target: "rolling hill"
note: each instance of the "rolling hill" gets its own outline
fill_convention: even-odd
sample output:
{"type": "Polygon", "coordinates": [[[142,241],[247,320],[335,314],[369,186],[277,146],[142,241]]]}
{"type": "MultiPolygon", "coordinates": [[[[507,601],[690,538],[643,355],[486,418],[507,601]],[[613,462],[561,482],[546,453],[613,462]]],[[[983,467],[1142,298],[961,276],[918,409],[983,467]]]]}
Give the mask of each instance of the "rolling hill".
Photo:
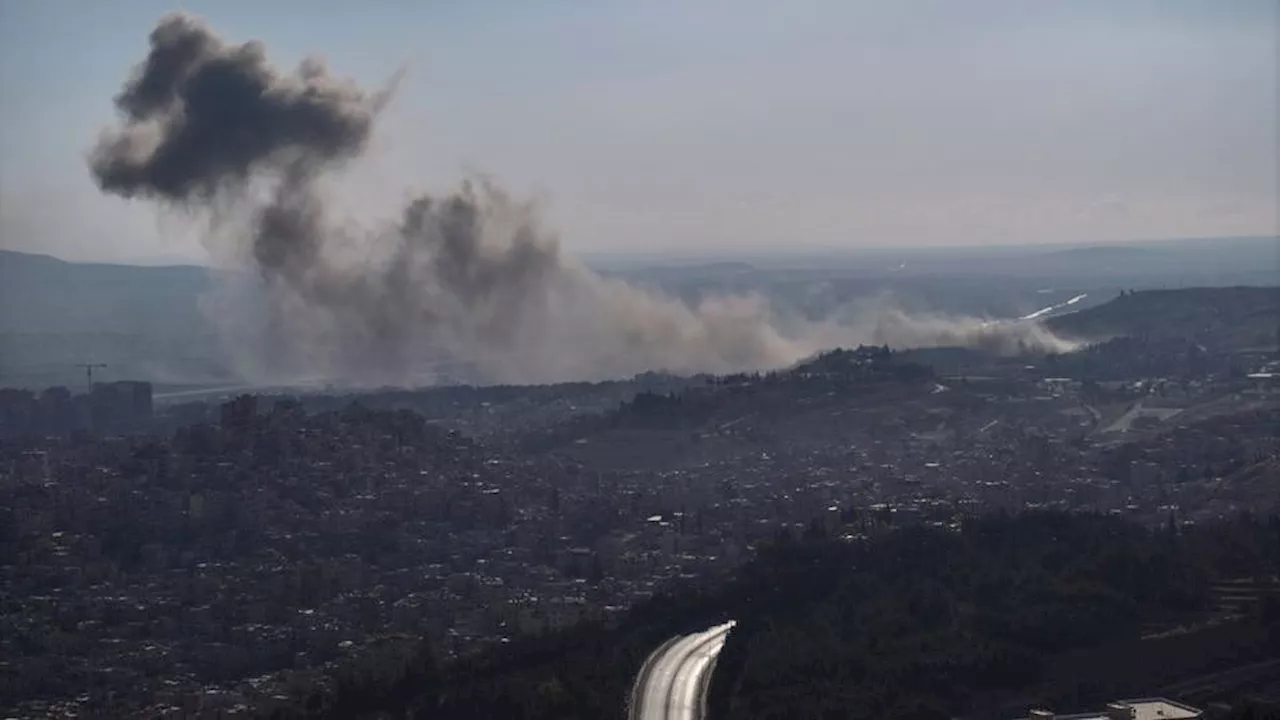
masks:
{"type": "Polygon", "coordinates": [[[83,374],[74,365],[81,362],[107,363],[102,376],[114,379],[218,379],[227,373],[215,360],[219,355],[213,329],[199,305],[216,281],[209,269],[191,266],[148,267],[68,262],[45,255],[0,251],[0,385],[36,386],[79,382],[83,374]]]}
{"type": "Polygon", "coordinates": [[[1049,319],[1045,324],[1055,332],[1072,337],[1090,340],[1103,340],[1120,336],[1146,337],[1152,339],[1183,338],[1222,350],[1275,349],[1280,328],[1280,287],[1223,287],[1219,288],[1190,288],[1128,292],[1106,303],[1049,319]]]}

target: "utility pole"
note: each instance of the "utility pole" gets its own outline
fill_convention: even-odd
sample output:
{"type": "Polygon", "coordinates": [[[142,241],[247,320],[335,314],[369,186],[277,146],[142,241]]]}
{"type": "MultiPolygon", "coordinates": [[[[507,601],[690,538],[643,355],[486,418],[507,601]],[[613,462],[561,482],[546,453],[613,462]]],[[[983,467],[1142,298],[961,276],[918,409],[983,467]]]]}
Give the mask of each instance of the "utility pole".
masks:
{"type": "Polygon", "coordinates": [[[86,376],[88,388],[91,392],[93,385],[92,377],[94,368],[105,368],[108,366],[104,363],[77,363],[76,367],[84,368],[86,372],[86,376]]]}

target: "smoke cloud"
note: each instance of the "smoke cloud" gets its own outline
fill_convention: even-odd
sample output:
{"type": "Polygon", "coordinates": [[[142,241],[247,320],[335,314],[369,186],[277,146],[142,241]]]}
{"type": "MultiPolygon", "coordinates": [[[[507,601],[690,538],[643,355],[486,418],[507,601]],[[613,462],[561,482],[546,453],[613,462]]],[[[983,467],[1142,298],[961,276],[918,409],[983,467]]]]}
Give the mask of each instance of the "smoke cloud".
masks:
{"type": "Polygon", "coordinates": [[[983,345],[1004,350],[1023,348],[1064,349],[1067,345],[1034,323],[992,324],[973,319],[919,318],[884,308],[826,321],[783,319],[762,296],[715,297],[693,305],[595,273],[560,251],[557,240],[542,229],[534,207],[514,201],[490,182],[466,182],[451,196],[414,198],[385,228],[352,234],[337,223],[324,182],[365,151],[392,88],[371,92],[330,74],[322,62],[309,58],[291,75],[270,66],[261,43],[228,44],[198,19],[178,13],[164,17],[150,35],[150,51],[115,100],[122,122],[103,133],[88,157],[92,174],[103,191],[189,211],[211,222],[208,242],[242,257],[260,273],[266,288],[266,309],[258,342],[235,344],[256,375],[283,377],[304,374],[355,384],[428,383],[442,368],[480,382],[541,382],[625,376],[647,370],[726,372],[784,366],[824,348],[867,342],[894,346],[983,345]]]}

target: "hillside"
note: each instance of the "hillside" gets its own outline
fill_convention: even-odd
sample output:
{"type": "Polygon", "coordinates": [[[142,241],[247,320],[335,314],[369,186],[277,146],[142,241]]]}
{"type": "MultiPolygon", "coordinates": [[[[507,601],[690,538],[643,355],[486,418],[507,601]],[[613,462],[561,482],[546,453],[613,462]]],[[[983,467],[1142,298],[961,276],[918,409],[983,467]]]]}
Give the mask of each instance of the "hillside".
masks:
{"type": "Polygon", "coordinates": [[[78,382],[82,374],[74,365],[80,362],[106,362],[105,378],[189,379],[216,378],[226,373],[216,362],[218,354],[212,328],[199,304],[214,289],[215,279],[207,268],[188,266],[149,267],[68,262],[44,255],[0,251],[0,384],[36,386],[78,382]]]}
{"type": "Polygon", "coordinates": [[[729,618],[738,619],[712,679],[709,715],[739,718],[882,718],[1015,717],[1044,704],[1087,706],[1185,681],[1251,661],[1275,659],[1279,626],[1273,616],[1249,617],[1162,639],[1141,639],[1145,627],[1201,617],[1210,603],[1214,567],[1241,546],[1258,548],[1257,568],[1273,561],[1277,524],[1245,519],[1194,529],[1177,538],[1107,517],[1035,513],[977,518],[956,532],[924,527],[877,533],[875,516],[849,518],[872,533],[855,543],[829,536],[821,527],[780,535],[735,575],[702,590],[659,595],[608,623],[586,623],[546,636],[525,638],[463,662],[438,666],[425,645],[407,657],[366,657],[339,670],[332,684],[278,705],[273,718],[392,717],[552,719],[624,717],[623,699],[647,651],[668,637],[729,618]]]}
{"type": "Polygon", "coordinates": [[[1143,337],[1155,340],[1170,338],[1187,339],[1217,350],[1237,350],[1253,348],[1275,348],[1280,327],[1280,287],[1226,287],[1222,288],[1189,288],[1166,290],[1146,290],[1124,293],[1107,303],[1049,319],[1046,323],[1053,332],[1090,341],[1100,341],[1119,336],[1143,337]]]}
{"type": "MultiPolygon", "coordinates": [[[[523,452],[547,453],[591,468],[659,470],[726,462],[756,462],[763,456],[795,455],[844,446],[867,419],[888,406],[896,406],[905,418],[929,413],[928,407],[945,404],[934,392],[937,386],[928,368],[897,360],[897,354],[870,348],[833,350],[792,369],[764,374],[741,374],[692,385],[674,394],[643,392],[611,412],[579,416],[517,438],[523,452]]],[[[961,401],[958,392],[948,401],[961,401]]]]}
{"type": "Polygon", "coordinates": [[[717,718],[875,718],[1022,717],[1029,707],[1087,707],[1248,661],[1275,658],[1276,622],[1226,624],[1163,640],[1142,638],[1145,627],[1180,623],[1203,612],[1209,602],[1209,580],[1227,543],[1274,548],[1276,526],[1239,520],[1179,535],[1141,530],[1109,518],[1032,513],[1012,518],[990,517],[966,523],[958,533],[921,529],[885,535],[861,546],[824,541],[820,532],[766,549],[741,573],[736,627],[718,661],[710,709],[717,718]]]}
{"type": "Polygon", "coordinates": [[[50,256],[0,250],[0,332],[13,333],[147,332],[184,331],[204,321],[198,309],[198,296],[213,287],[209,269],[193,266],[149,267],[107,264],[66,262],[50,256]]]}
{"type": "MultiPolygon", "coordinates": [[[[693,303],[711,293],[758,293],[817,318],[841,305],[885,293],[904,310],[1015,318],[1087,292],[1078,312],[1047,320],[1054,331],[1092,341],[1142,333],[1183,337],[1234,348],[1275,346],[1280,290],[1260,286],[1138,291],[1094,307],[1087,307],[1130,283],[1140,286],[1264,282],[1274,275],[1272,241],[1231,242],[1221,240],[1133,247],[1090,247],[963,260],[921,250],[913,252],[907,266],[886,274],[882,263],[854,268],[788,268],[730,263],[632,270],[623,276],[642,285],[659,287],[693,303]],[[1211,262],[1210,252],[1224,256],[1211,262]]],[[[253,277],[230,294],[220,276],[206,268],[191,266],[145,267],[64,261],[48,256],[0,250],[0,384],[33,387],[80,382],[76,362],[107,362],[103,377],[148,379],[159,382],[223,382],[232,378],[206,308],[233,295],[237,303],[253,303],[253,277]]],[[[940,370],[972,362],[934,358],[940,370]]]]}

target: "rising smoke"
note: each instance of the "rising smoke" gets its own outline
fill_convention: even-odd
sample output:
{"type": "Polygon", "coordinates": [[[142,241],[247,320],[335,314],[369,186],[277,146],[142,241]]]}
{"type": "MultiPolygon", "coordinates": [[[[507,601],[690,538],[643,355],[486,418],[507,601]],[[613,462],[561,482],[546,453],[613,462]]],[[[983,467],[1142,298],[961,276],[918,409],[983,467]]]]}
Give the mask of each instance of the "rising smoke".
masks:
{"type": "Polygon", "coordinates": [[[827,347],[869,342],[903,346],[974,344],[1061,349],[1065,344],[1034,323],[992,325],[975,320],[912,317],[889,309],[840,321],[783,321],[765,299],[755,295],[712,298],[693,305],[595,273],[561,252],[556,240],[541,229],[533,208],[512,200],[489,182],[467,183],[450,196],[414,198],[387,229],[353,236],[336,223],[323,183],[364,152],[392,89],[370,92],[330,74],[321,61],[307,60],[291,75],[269,66],[262,43],[227,44],[196,18],[179,14],[164,17],[151,34],[149,54],[115,100],[122,124],[103,133],[89,158],[92,174],[103,191],[193,213],[210,222],[209,241],[222,256],[237,254],[259,271],[268,292],[262,335],[255,344],[235,343],[255,370],[277,376],[304,373],[357,384],[422,383],[441,362],[469,368],[472,379],[495,382],[539,382],[624,376],[647,370],[724,372],[782,366],[827,347]]]}

